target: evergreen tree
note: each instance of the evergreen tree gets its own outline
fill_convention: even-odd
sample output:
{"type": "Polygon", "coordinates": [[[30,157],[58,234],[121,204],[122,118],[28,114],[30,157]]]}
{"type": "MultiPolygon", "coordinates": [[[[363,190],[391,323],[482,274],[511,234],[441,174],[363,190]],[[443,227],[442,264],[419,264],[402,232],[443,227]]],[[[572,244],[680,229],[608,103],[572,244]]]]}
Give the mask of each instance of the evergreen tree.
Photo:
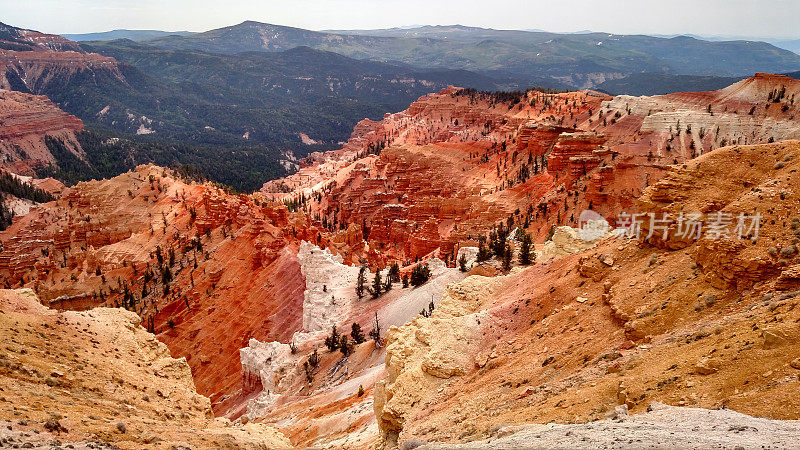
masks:
{"type": "Polygon", "coordinates": [[[374,280],[373,279],[372,294],[373,298],[376,298],[380,296],[382,292],[383,286],[380,274],[380,270],[376,269],[374,280]]]}
{"type": "Polygon", "coordinates": [[[390,268],[389,273],[388,275],[392,282],[400,282],[400,269],[399,265],[396,261],[390,268]]]}
{"type": "Polygon", "coordinates": [[[340,341],[339,333],[335,325],[333,325],[331,335],[326,337],[324,343],[326,347],[327,347],[329,351],[334,351],[339,347],[340,341]]]}
{"type": "Polygon", "coordinates": [[[458,261],[459,265],[459,268],[461,272],[466,272],[467,270],[466,264],[467,262],[465,254],[464,255],[463,252],[458,261]]]}
{"type": "Polygon", "coordinates": [[[363,297],[365,286],[365,281],[366,267],[361,266],[358,276],[357,280],[356,293],[359,299],[363,297]]]}
{"type": "Polygon", "coordinates": [[[535,255],[532,250],[532,239],[529,233],[523,231],[523,234],[520,247],[520,252],[519,256],[520,264],[524,265],[528,265],[535,260],[535,255]]]}
{"type": "Polygon", "coordinates": [[[488,261],[491,257],[492,255],[490,250],[481,242],[480,244],[479,242],[479,247],[477,257],[477,261],[480,262],[488,261]]]}
{"type": "Polygon", "coordinates": [[[392,275],[388,274],[385,281],[384,286],[384,292],[388,292],[392,289],[393,283],[392,275]]]}
{"type": "Polygon", "coordinates": [[[354,322],[351,327],[351,331],[350,335],[354,342],[357,344],[363,343],[365,340],[364,334],[359,324],[354,322]]]}
{"type": "Polygon", "coordinates": [[[509,244],[506,244],[504,250],[503,257],[503,261],[502,265],[503,269],[507,271],[510,270],[512,261],[513,254],[513,250],[509,244]]]}
{"type": "Polygon", "coordinates": [[[375,320],[374,325],[372,330],[370,331],[369,336],[371,338],[375,341],[377,347],[378,345],[379,347],[381,336],[380,338],[381,332],[381,328],[378,319],[377,312],[375,312],[375,320]]]}
{"type": "Polygon", "coordinates": [[[338,347],[344,356],[347,356],[351,354],[353,350],[353,345],[350,341],[347,335],[341,335],[340,338],[338,347]]]}
{"type": "Polygon", "coordinates": [[[309,365],[313,368],[317,367],[319,363],[319,357],[316,347],[310,356],[309,355],[308,361],[309,365]]]}
{"type": "Polygon", "coordinates": [[[410,281],[413,286],[419,286],[425,283],[430,279],[431,273],[429,268],[427,264],[418,264],[412,269],[410,281]]]}
{"type": "Polygon", "coordinates": [[[509,230],[500,223],[497,228],[498,229],[492,231],[490,235],[490,243],[492,252],[499,258],[503,258],[506,247],[506,241],[508,237],[509,230]]]}

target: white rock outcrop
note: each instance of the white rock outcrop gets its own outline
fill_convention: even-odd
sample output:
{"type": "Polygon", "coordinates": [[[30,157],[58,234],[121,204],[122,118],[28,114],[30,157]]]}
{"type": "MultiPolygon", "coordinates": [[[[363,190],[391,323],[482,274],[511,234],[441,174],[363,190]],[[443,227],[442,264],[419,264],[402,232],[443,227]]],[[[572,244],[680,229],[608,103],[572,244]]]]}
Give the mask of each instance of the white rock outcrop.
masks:
{"type": "Polygon", "coordinates": [[[240,348],[240,357],[243,373],[259,376],[264,391],[259,396],[248,403],[248,416],[252,418],[263,416],[274,402],[280,396],[275,392],[286,374],[295,369],[296,362],[292,355],[290,345],[278,342],[261,342],[255,339],[249,339],[248,347],[240,348]]]}
{"type": "Polygon", "coordinates": [[[312,244],[304,241],[301,245],[298,254],[298,260],[301,266],[301,270],[306,280],[306,289],[304,293],[303,314],[303,331],[308,332],[329,331],[334,324],[338,325],[346,321],[351,314],[352,305],[356,298],[355,288],[360,268],[352,266],[345,265],[341,256],[331,254],[329,250],[323,250],[312,244]]]}
{"type": "Polygon", "coordinates": [[[477,261],[478,247],[461,247],[458,251],[456,261],[460,261],[461,255],[465,256],[466,262],[466,267],[468,270],[474,266],[477,261]]]}
{"type": "Polygon", "coordinates": [[[551,240],[547,241],[537,253],[537,260],[546,260],[560,257],[580,252],[592,247],[600,240],[612,234],[611,226],[604,220],[587,220],[580,229],[567,226],[562,226],[556,228],[551,240]]]}

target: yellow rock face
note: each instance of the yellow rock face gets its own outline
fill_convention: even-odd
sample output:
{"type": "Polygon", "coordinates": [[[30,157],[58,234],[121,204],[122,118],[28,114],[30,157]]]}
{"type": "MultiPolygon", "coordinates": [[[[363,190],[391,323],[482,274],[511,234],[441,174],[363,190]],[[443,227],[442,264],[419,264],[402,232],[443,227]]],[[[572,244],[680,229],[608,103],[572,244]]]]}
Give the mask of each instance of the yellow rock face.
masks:
{"type": "Polygon", "coordinates": [[[256,424],[243,428],[233,428],[214,422],[209,400],[195,391],[190,369],[185,360],[172,358],[166,346],[140,326],[140,317],[123,309],[99,308],[83,312],[56,312],[41,305],[31,289],[0,291],[0,332],[7,347],[0,357],[0,385],[2,392],[0,403],[0,421],[6,421],[18,430],[42,432],[34,437],[40,440],[49,435],[46,430],[51,429],[62,442],[78,442],[89,439],[105,442],[124,448],[139,448],[156,443],[206,447],[255,448],[262,444],[272,448],[290,448],[290,442],[276,430],[256,424]]]}

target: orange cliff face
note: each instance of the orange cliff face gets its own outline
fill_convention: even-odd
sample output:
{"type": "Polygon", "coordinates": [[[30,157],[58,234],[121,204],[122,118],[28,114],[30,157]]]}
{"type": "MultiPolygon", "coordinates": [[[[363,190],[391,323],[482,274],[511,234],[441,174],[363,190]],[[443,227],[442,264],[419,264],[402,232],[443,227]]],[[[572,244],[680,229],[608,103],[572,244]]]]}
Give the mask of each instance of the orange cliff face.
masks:
{"type": "Polygon", "coordinates": [[[120,70],[120,63],[113,58],[94,53],[86,53],[78,43],[59,36],[16,28],[0,23],[0,31],[7,39],[0,39],[0,89],[11,89],[24,92],[39,93],[45,91],[49,84],[55,80],[64,81],[77,72],[89,70],[93,71],[100,70],[111,71],[113,75],[123,79],[120,70]]]}
{"type": "Polygon", "coordinates": [[[383,265],[387,257],[409,261],[437,250],[442,257],[452,256],[460,245],[476,245],[476,238],[500,222],[525,225],[541,241],[554,223],[576,225],[581,211],[593,208],[613,223],[618,213],[633,206],[633,200],[665,173],[670,165],[679,164],[721,146],[800,138],[794,95],[800,90],[800,82],[787,77],[760,74],[719,91],[647,97],[618,96],[613,98],[589,91],[554,94],[531,91],[512,101],[453,87],[421,98],[405,111],[386,115],[382,121],[362,121],[342,150],[311,155],[297,174],[265,184],[262,191],[269,199],[307,199],[306,209],[317,225],[336,235],[353,226],[359,226],[371,249],[383,255],[383,265]]]}
{"type": "Polygon", "coordinates": [[[251,338],[285,341],[301,328],[304,279],[297,261],[297,247],[301,240],[323,244],[318,233],[301,214],[287,212],[286,206],[262,203],[250,197],[230,195],[209,185],[187,184],[173,177],[169,171],[153,166],[141,166],[133,171],[108,180],[78,183],[53,202],[35,206],[28,215],[15,218],[13,225],[0,234],[0,276],[7,287],[32,287],[52,309],[84,309],[100,305],[124,307],[140,315],[144,325],[168,345],[174,357],[187,357],[198,391],[210,397],[214,405],[240,388],[240,365],[237,351],[251,338]]]}
{"type": "MultiPolygon", "coordinates": [[[[681,241],[606,239],[593,248],[496,277],[473,276],[452,287],[430,318],[420,318],[387,333],[386,378],[375,387],[374,400],[383,442],[403,447],[404,442],[465,442],[496,437],[497,428],[533,423],[578,423],[601,420],[620,403],[636,414],[646,411],[651,402],[711,409],[727,408],[753,416],[795,420],[800,416],[800,404],[796,397],[800,360],[796,359],[800,335],[797,290],[800,285],[797,269],[800,255],[796,247],[798,228],[796,183],[800,140],[764,145],[726,147],[672,168],[637,200],[637,207],[656,212],[702,211],[708,214],[762,213],[758,236],[681,241]]],[[[669,236],[676,237],[677,229],[673,222],[669,236]]]]}
{"type": "Polygon", "coordinates": [[[81,120],[62,111],[44,96],[34,95],[0,89],[0,155],[2,155],[2,168],[23,175],[32,175],[35,168],[57,163],[44,142],[46,136],[61,139],[67,147],[79,157],[83,157],[83,151],[75,137],[75,132],[84,130],[81,120]]]}

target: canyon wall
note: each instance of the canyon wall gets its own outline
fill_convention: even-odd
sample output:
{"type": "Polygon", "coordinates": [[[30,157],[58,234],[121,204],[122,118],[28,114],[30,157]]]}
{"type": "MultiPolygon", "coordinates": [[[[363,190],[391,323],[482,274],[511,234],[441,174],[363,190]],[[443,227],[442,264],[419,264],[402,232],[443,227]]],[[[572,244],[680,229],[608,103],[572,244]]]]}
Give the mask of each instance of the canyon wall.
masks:
{"type": "Polygon", "coordinates": [[[81,120],[62,111],[44,96],[26,94],[19,92],[4,90],[0,85],[0,160],[0,167],[15,173],[32,176],[34,169],[56,164],[56,160],[46,145],[44,140],[48,136],[60,140],[65,143],[66,148],[80,158],[83,157],[83,151],[75,137],[75,132],[82,131],[83,127],[81,120]]]}

